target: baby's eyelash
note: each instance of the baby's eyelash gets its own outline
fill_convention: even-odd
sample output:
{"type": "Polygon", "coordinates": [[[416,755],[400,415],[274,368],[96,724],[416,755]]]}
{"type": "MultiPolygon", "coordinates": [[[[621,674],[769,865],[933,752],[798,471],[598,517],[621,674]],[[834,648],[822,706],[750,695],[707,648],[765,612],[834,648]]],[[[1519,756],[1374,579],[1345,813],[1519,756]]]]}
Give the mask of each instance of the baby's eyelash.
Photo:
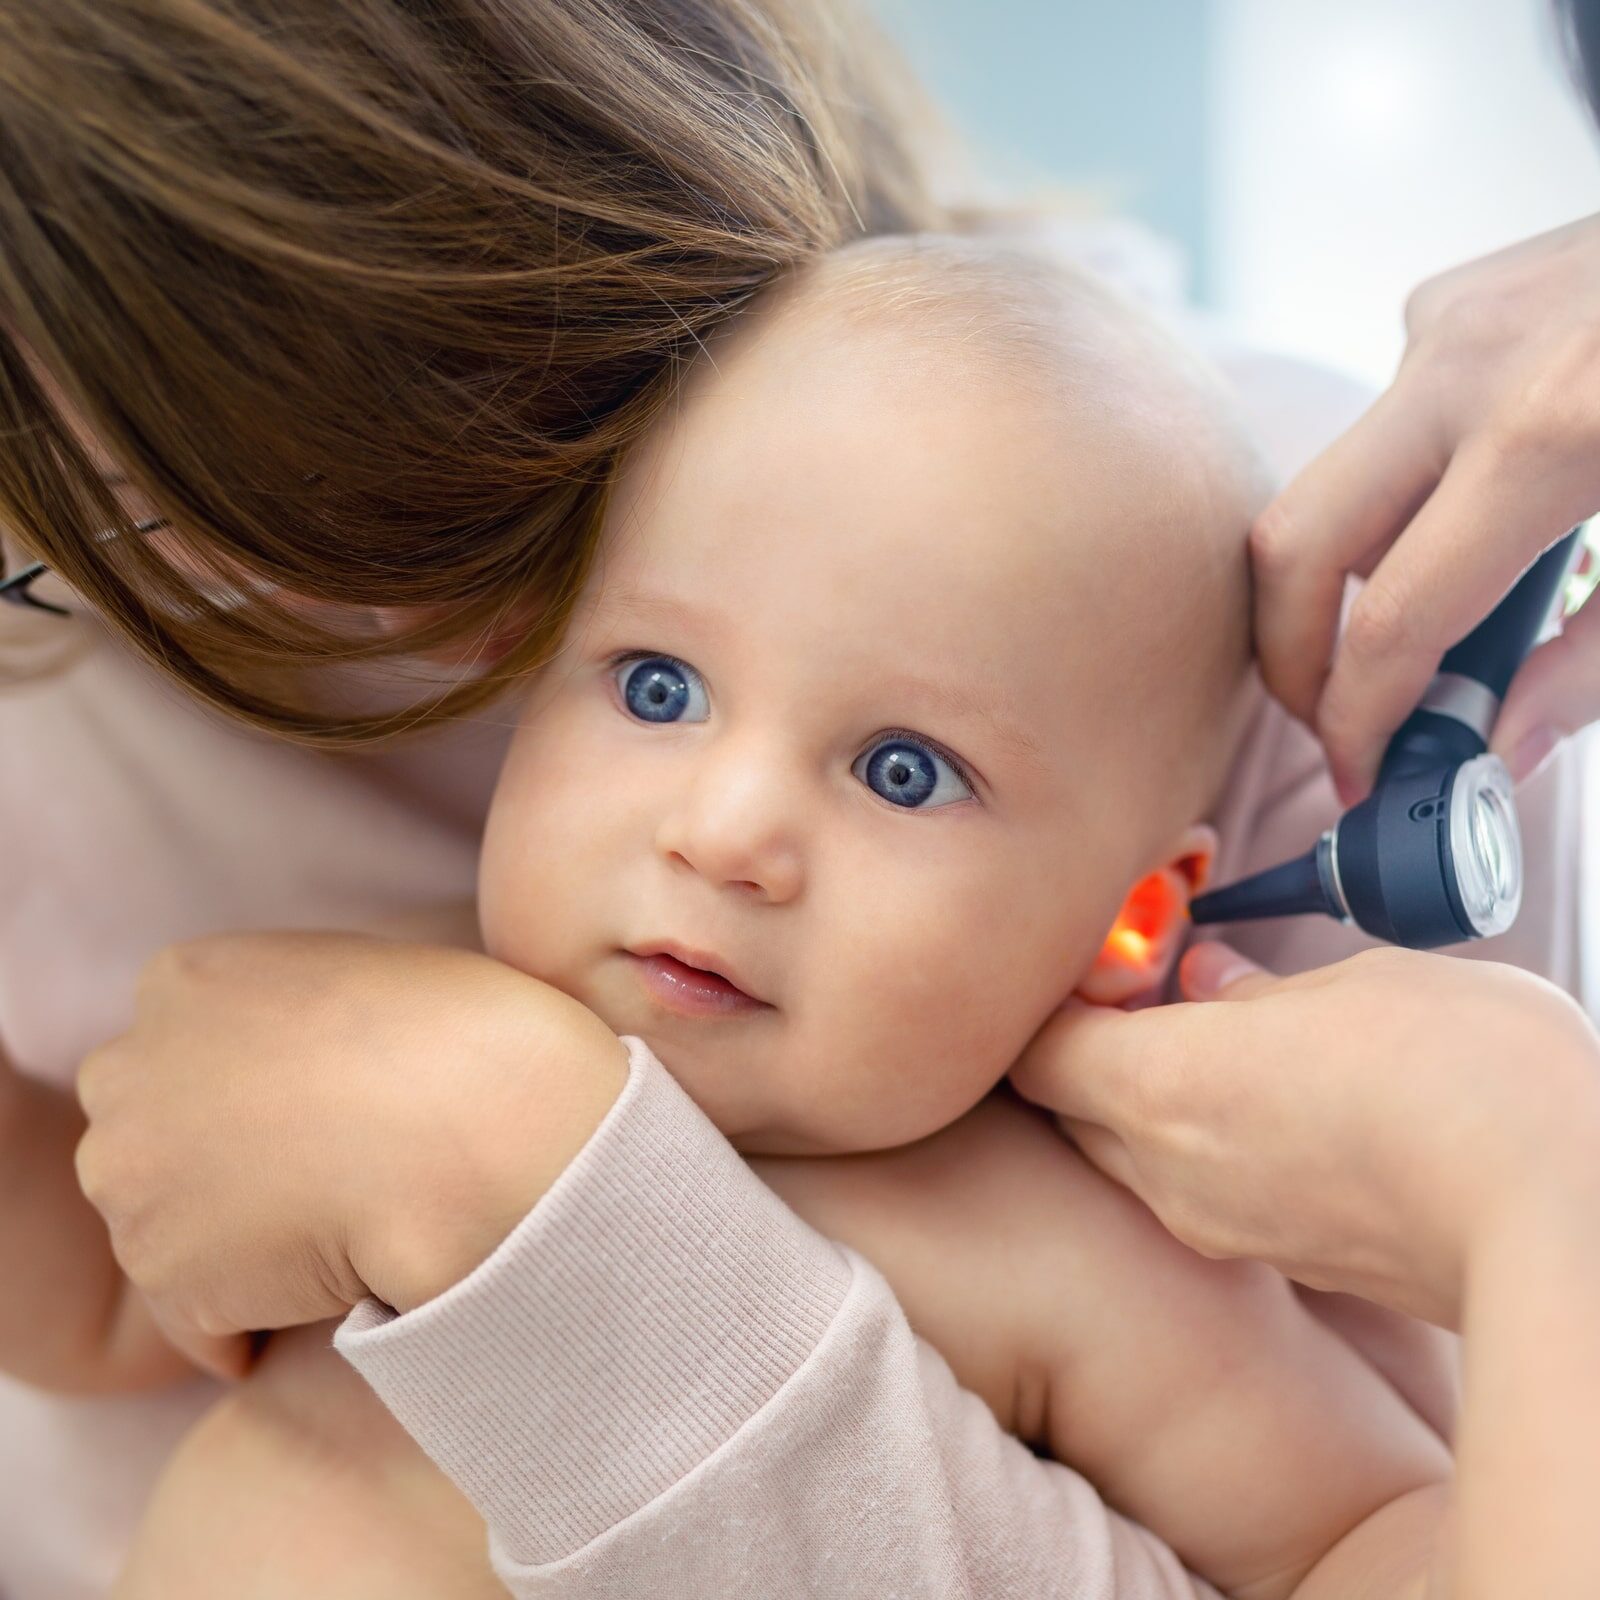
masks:
{"type": "MultiPolygon", "coordinates": [[[[874,735],[865,749],[895,739],[927,747],[948,763],[970,790],[977,794],[979,785],[972,769],[951,750],[926,735],[903,728],[890,727],[874,735]]],[[[699,675],[696,668],[666,651],[630,648],[615,652],[604,660],[604,670],[609,679],[627,663],[655,659],[668,663],[679,671],[699,675]]]]}
{"type": "Polygon", "coordinates": [[[648,660],[658,660],[666,662],[681,671],[694,671],[698,677],[699,673],[686,662],[668,652],[657,650],[635,649],[627,649],[616,652],[604,660],[604,670],[611,674],[629,662],[648,660]]]}

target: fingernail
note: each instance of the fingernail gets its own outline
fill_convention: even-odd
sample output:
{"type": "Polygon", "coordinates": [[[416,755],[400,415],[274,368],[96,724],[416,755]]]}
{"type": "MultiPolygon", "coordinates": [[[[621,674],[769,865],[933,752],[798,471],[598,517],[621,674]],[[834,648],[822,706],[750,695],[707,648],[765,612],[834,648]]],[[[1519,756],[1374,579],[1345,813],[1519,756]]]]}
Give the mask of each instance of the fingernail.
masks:
{"type": "Polygon", "coordinates": [[[1342,808],[1350,809],[1365,797],[1370,787],[1367,781],[1358,775],[1335,772],[1333,776],[1335,789],[1342,808]]]}
{"type": "Polygon", "coordinates": [[[1536,777],[1548,763],[1560,745],[1564,736],[1557,728],[1546,725],[1534,730],[1523,738],[1507,759],[1507,766],[1514,784],[1520,786],[1536,777]]]}
{"type": "Polygon", "coordinates": [[[1184,958],[1182,975],[1185,989],[1195,999],[1211,998],[1238,980],[1261,971],[1258,965],[1228,945],[1215,941],[1204,941],[1193,946],[1184,958]]]}

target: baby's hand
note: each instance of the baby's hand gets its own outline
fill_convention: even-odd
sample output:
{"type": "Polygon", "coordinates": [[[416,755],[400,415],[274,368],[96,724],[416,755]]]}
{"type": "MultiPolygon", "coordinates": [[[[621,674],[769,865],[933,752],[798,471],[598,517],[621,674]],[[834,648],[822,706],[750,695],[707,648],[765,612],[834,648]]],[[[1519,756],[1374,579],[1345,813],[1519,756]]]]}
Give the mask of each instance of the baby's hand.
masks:
{"type": "Polygon", "coordinates": [[[91,1125],[78,1150],[83,1190],[105,1216],[125,1270],[150,1298],[164,1327],[181,1339],[279,1327],[341,1315],[370,1292],[403,1311],[436,1294],[470,1271],[512,1230],[590,1137],[627,1081],[627,1055],[616,1037],[579,1003],[482,955],[348,935],[276,934],[214,937],[174,948],[146,968],[133,1029],[88,1059],[78,1089],[91,1125]]]}

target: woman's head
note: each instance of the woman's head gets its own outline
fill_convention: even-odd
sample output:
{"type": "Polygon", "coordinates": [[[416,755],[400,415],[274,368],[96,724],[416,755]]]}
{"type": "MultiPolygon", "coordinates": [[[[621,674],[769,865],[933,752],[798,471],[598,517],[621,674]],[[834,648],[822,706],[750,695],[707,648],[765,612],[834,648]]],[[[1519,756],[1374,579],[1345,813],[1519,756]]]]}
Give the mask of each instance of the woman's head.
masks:
{"type": "Polygon", "coordinates": [[[315,711],[287,666],[487,637],[512,607],[532,618],[514,650],[451,703],[479,700],[546,652],[581,580],[614,461],[642,432],[698,341],[780,272],[857,232],[902,226],[927,214],[885,62],[844,0],[182,0],[10,0],[0,12],[0,529],[58,571],[108,620],[202,697],[280,731],[350,735],[371,729],[315,711]],[[426,621],[365,646],[327,619],[374,606],[426,621]],[[177,529],[167,544],[131,537],[131,523],[151,506],[177,529]]]}

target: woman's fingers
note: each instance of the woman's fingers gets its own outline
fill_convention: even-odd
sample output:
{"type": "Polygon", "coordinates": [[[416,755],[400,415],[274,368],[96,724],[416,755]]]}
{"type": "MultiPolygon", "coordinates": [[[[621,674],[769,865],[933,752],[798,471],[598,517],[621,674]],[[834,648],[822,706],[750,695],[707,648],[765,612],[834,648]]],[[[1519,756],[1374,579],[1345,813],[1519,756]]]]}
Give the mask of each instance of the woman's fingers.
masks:
{"type": "Polygon", "coordinates": [[[1499,453],[1483,447],[1458,453],[1433,495],[1380,562],[1354,603],[1317,708],[1316,723],[1341,793],[1348,802],[1368,792],[1386,742],[1420,700],[1443,655],[1481,622],[1540,553],[1562,536],[1582,514],[1577,498],[1554,477],[1511,482],[1499,453]]]}
{"type": "Polygon", "coordinates": [[[1099,1125],[1072,1118],[1057,1116],[1058,1125],[1091,1164],[1114,1181],[1138,1193],[1137,1172],[1126,1146],[1119,1137],[1099,1125]]]}
{"type": "Polygon", "coordinates": [[[1185,998],[1197,1002],[1220,999],[1235,1000],[1251,997],[1275,981],[1274,977],[1248,958],[1221,941],[1206,940],[1192,946],[1184,955],[1179,968],[1180,987],[1185,998]]]}
{"type": "Polygon", "coordinates": [[[232,1374],[249,1355],[239,1330],[283,1328],[342,1314],[371,1291],[402,1312],[423,1303],[467,1275],[503,1240],[586,1144],[628,1082],[629,1056],[615,1034],[578,1001],[481,954],[348,934],[225,934],[189,942],[153,959],[142,976],[134,1027],[87,1058],[77,1084],[88,1126],[77,1152],[80,1188],[105,1219],[129,1281],[146,1294],[179,1348],[210,1370],[232,1374]],[[457,1065],[472,1060],[473,1094],[461,1095],[457,1065]],[[399,1207],[410,1220],[405,1230],[385,1224],[399,1207]]]}
{"type": "Polygon", "coordinates": [[[1068,1001],[1040,1030],[1008,1077],[1021,1097],[1056,1113],[1056,1123],[1095,1168],[1155,1208],[1156,1197],[1148,1193],[1130,1149],[1115,1130],[1129,1125],[1139,1090],[1138,1066],[1167,1031],[1161,1008],[1130,1014],[1111,1007],[1090,1005],[1075,998],[1068,1001]]]}
{"type": "MultiPolygon", "coordinates": [[[[1011,1083],[1024,1098],[1048,1108],[1064,1119],[1102,1129],[1121,1126],[1134,1099],[1150,1094],[1152,1057],[1170,1069],[1174,1058],[1161,1058],[1166,1039],[1193,1038],[1192,1024],[1177,1007],[1152,1008],[1129,1013],[1113,1007],[1090,1005],[1074,997],[1044,1024],[1009,1075],[1011,1083]]],[[[1187,1000],[1246,1000],[1282,981],[1220,941],[1206,940],[1191,947],[1181,962],[1180,981],[1187,1000]]]]}
{"type": "Polygon", "coordinates": [[[1403,378],[1376,401],[1352,429],[1298,475],[1259,516],[1250,536],[1255,590],[1255,637],[1263,674],[1270,690],[1294,713],[1310,724],[1333,656],[1347,573],[1366,570],[1405,528],[1437,482],[1445,466],[1431,412],[1403,378]]]}
{"type": "Polygon", "coordinates": [[[1263,1260],[1308,1285],[1351,1293],[1452,1326],[1459,1307],[1461,1276],[1474,1249],[1552,1172],[1592,1172],[1600,1088],[1600,1037],[1569,998],[1518,970],[1398,950],[1371,951],[1318,971],[1274,979],[1224,946],[1208,944],[1186,955],[1181,981],[1192,1002],[1130,1012],[1070,1004],[1044,1025],[1011,1076],[1021,1094],[1053,1111],[1090,1161],[1139,1197],[1177,1238],[1202,1254],[1263,1260]]]}
{"type": "MultiPolygon", "coordinates": [[[[1259,518],[1250,540],[1257,590],[1255,629],[1266,682],[1291,711],[1316,727],[1347,802],[1367,792],[1388,738],[1415,706],[1443,654],[1482,621],[1539,553],[1600,507],[1600,380],[1593,354],[1600,317],[1600,219],[1590,218],[1445,273],[1420,286],[1407,305],[1407,350],[1394,383],[1355,427],[1309,466],[1259,518]],[[1370,575],[1336,644],[1334,634],[1349,574],[1370,575]]],[[[1495,744],[1509,753],[1544,727],[1573,728],[1595,717],[1590,636],[1584,629],[1573,647],[1551,651],[1515,701],[1507,732],[1495,744]]],[[[1528,747],[1535,756],[1551,742],[1544,735],[1528,747]]]]}
{"type": "Polygon", "coordinates": [[[1131,1017],[1115,1008],[1091,1005],[1073,998],[1051,1017],[1035,1036],[1009,1075],[1011,1084],[1026,1099],[1073,1120],[1101,1127],[1116,1122],[1115,1109],[1132,1086],[1138,1058],[1148,1046],[1150,1026],[1159,1026],[1159,1012],[1139,1012],[1138,1042],[1126,1038],[1131,1017]]]}
{"type": "Polygon", "coordinates": [[[1532,776],[1565,737],[1600,719],[1600,605],[1592,600],[1566,621],[1562,633],[1534,650],[1514,680],[1494,732],[1493,749],[1506,760],[1515,781],[1522,782],[1532,776]]]}

